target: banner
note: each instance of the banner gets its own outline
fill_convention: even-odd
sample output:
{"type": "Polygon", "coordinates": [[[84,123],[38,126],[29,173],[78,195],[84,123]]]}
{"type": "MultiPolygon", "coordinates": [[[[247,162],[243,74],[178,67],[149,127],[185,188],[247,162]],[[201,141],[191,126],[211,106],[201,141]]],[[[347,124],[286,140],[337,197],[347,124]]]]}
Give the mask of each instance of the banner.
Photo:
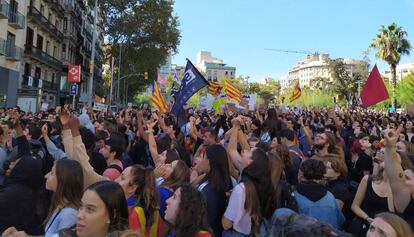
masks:
{"type": "Polygon", "coordinates": [[[199,107],[202,109],[210,110],[212,107],[213,103],[215,99],[215,97],[210,94],[207,94],[207,95],[201,98],[200,101],[199,107]]]}
{"type": "Polygon", "coordinates": [[[94,103],[93,110],[102,112],[106,112],[108,107],[106,104],[98,103],[94,103]]]}
{"type": "Polygon", "coordinates": [[[171,110],[171,113],[177,116],[177,121],[179,128],[186,122],[186,118],[184,114],[183,107],[186,103],[191,97],[193,95],[197,92],[204,87],[208,85],[207,81],[197,69],[193,65],[190,60],[188,60],[183,78],[181,82],[180,88],[176,96],[175,102],[171,110]]]}

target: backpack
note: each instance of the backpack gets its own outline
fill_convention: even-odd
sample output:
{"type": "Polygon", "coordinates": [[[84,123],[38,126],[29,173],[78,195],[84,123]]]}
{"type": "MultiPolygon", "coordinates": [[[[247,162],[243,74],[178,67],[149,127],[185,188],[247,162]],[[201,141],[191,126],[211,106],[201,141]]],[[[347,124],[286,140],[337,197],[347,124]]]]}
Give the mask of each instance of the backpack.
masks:
{"type": "Polygon", "coordinates": [[[105,169],[107,169],[112,168],[117,170],[121,175],[123,171],[123,170],[120,166],[116,164],[113,164],[109,166],[105,169]]]}

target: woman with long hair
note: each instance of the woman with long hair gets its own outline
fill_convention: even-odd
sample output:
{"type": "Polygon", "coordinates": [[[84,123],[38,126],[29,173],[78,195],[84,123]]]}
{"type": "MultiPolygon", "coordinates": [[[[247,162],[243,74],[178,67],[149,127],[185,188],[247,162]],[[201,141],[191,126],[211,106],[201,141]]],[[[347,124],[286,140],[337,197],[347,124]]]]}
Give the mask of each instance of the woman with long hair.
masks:
{"type": "Polygon", "coordinates": [[[205,176],[198,186],[198,190],[202,193],[206,201],[207,207],[207,218],[210,226],[214,232],[214,236],[220,236],[223,230],[220,219],[223,215],[226,208],[227,197],[226,194],[231,188],[232,184],[229,171],[229,167],[226,149],[221,145],[216,144],[207,146],[205,155],[207,156],[198,163],[195,168],[199,174],[205,174],[205,176]]]}
{"type": "Polygon", "coordinates": [[[373,160],[374,162],[374,169],[373,175],[367,175],[363,177],[359,185],[351,207],[352,210],[361,221],[355,220],[354,224],[358,222],[360,226],[353,226],[351,232],[356,235],[364,235],[368,229],[368,224],[372,222],[376,214],[383,212],[394,212],[393,193],[392,193],[387,173],[384,172],[384,158],[379,152],[373,160]]]}
{"type": "Polygon", "coordinates": [[[377,237],[381,236],[394,237],[413,237],[413,233],[411,228],[409,224],[403,219],[395,214],[385,212],[383,213],[377,214],[372,222],[366,235],[366,237],[377,237]]]}
{"type": "Polygon", "coordinates": [[[343,209],[344,205],[348,203],[352,197],[350,192],[348,189],[348,184],[346,179],[348,172],[347,166],[343,161],[336,158],[331,158],[326,164],[326,170],[325,177],[327,181],[328,192],[329,190],[333,194],[340,209],[343,209]]]}
{"type": "Polygon", "coordinates": [[[273,213],[274,210],[265,209],[269,206],[268,202],[270,199],[268,193],[271,189],[270,172],[270,167],[269,160],[265,152],[259,148],[255,148],[248,154],[251,154],[249,165],[243,169],[241,181],[233,190],[230,197],[229,203],[222,219],[222,224],[225,231],[223,231],[223,236],[232,236],[233,234],[237,234],[241,236],[248,236],[252,234],[258,234],[260,224],[269,212],[273,213]]]}
{"type": "MultiPolygon", "coordinates": [[[[60,230],[74,226],[76,223],[76,218],[78,211],[78,209],[81,205],[81,199],[83,192],[83,173],[82,168],[77,161],[63,159],[55,162],[50,172],[46,174],[46,189],[53,192],[51,204],[49,209],[49,213],[44,223],[45,229],[45,237],[49,237],[59,232],[60,230]]],[[[16,230],[12,226],[9,230],[16,230]]],[[[24,232],[21,236],[27,236],[24,232]]],[[[2,236],[8,236],[7,234],[2,236]]]]}
{"type": "Polygon", "coordinates": [[[183,160],[176,160],[169,164],[165,164],[162,166],[163,171],[162,176],[164,180],[158,188],[159,198],[160,215],[163,218],[165,214],[166,207],[166,203],[167,199],[173,195],[173,191],[175,186],[183,183],[190,183],[190,171],[188,167],[183,160]]]}
{"type": "MultiPolygon", "coordinates": [[[[77,214],[76,226],[71,228],[66,228],[50,236],[57,237],[118,237],[124,230],[128,229],[128,213],[126,200],[122,189],[120,185],[111,181],[100,181],[89,186],[83,195],[80,207],[77,214]]],[[[27,236],[24,232],[18,232],[15,228],[10,228],[3,233],[2,236],[22,237],[27,236]]],[[[80,184],[79,187],[83,188],[80,184]]]]}
{"type": "Polygon", "coordinates": [[[175,191],[174,195],[167,200],[167,208],[165,214],[165,220],[173,226],[166,236],[167,237],[212,237],[208,230],[208,225],[206,217],[206,205],[201,193],[188,184],[178,186],[175,191]]]}
{"type": "Polygon", "coordinates": [[[150,237],[162,236],[163,223],[160,217],[158,203],[158,193],[156,189],[155,178],[154,173],[152,168],[146,168],[141,165],[135,165],[126,168],[116,182],[120,184],[126,197],[129,210],[129,228],[136,230],[140,230],[150,237]]]}
{"type": "MultiPolygon", "coordinates": [[[[267,132],[270,137],[270,140],[267,142],[269,142],[278,134],[276,133],[282,129],[282,124],[278,117],[276,109],[272,108],[269,108],[267,112],[267,116],[263,123],[262,130],[263,131],[266,133],[267,132]]],[[[262,136],[263,138],[263,133],[262,136]]]]}

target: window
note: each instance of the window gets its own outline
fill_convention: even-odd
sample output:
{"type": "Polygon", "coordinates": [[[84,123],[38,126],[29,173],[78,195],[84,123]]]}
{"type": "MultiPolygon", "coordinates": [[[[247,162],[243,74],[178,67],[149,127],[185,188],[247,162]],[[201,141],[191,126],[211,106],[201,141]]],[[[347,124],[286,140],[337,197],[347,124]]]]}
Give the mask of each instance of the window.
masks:
{"type": "Polygon", "coordinates": [[[46,53],[49,54],[50,50],[50,42],[48,41],[46,41],[46,53]]]}
{"type": "Polygon", "coordinates": [[[43,16],[44,14],[44,6],[45,5],[41,4],[40,8],[40,12],[43,16]]]}
{"type": "Polygon", "coordinates": [[[49,11],[48,18],[48,19],[51,24],[52,20],[52,15],[49,11]]]}
{"type": "Polygon", "coordinates": [[[225,71],[225,75],[227,76],[228,75],[228,71],[225,71]]]}
{"type": "Polygon", "coordinates": [[[63,23],[63,31],[67,31],[68,25],[68,20],[65,16],[63,23]]]}
{"type": "Polygon", "coordinates": [[[57,48],[58,47],[54,46],[53,51],[53,57],[57,58],[57,52],[58,54],[57,49],[57,48]]]}
{"type": "Polygon", "coordinates": [[[36,45],[38,49],[43,50],[43,38],[42,36],[38,34],[37,37],[37,43],[36,45]]]}
{"type": "Polygon", "coordinates": [[[233,73],[234,72],[230,71],[230,75],[233,75],[233,73]]]}

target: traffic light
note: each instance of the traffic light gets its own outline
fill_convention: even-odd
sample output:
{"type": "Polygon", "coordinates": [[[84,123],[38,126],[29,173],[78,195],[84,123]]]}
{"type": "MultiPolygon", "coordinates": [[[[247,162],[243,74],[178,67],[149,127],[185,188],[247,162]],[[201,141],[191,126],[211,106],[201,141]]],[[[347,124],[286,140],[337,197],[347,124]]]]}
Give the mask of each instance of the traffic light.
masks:
{"type": "Polygon", "coordinates": [[[148,72],[144,72],[144,79],[147,80],[148,80],[148,72]]]}

